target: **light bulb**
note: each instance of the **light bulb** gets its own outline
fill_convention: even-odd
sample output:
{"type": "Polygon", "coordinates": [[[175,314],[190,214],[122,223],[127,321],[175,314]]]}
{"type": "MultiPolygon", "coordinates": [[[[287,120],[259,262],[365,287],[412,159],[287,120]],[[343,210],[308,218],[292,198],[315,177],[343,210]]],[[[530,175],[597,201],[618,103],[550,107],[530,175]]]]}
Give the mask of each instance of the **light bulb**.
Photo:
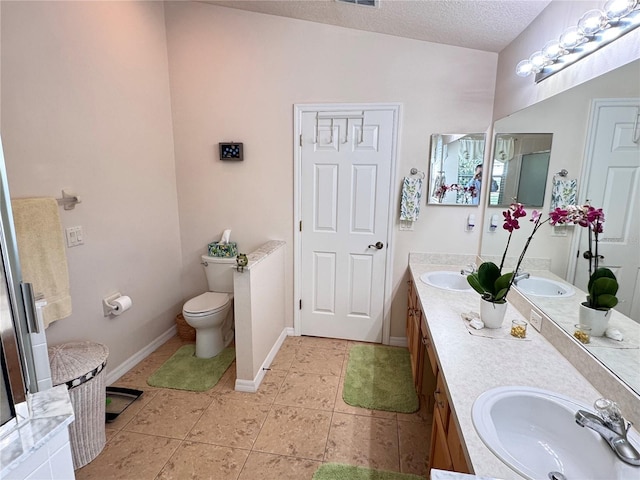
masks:
{"type": "Polygon", "coordinates": [[[633,10],[637,3],[637,0],[610,0],[605,3],[603,8],[605,14],[608,19],[613,20],[617,20],[629,14],[633,10]]]}
{"type": "Polygon", "coordinates": [[[602,11],[597,9],[593,9],[586,12],[581,18],[578,23],[578,29],[585,35],[589,36],[593,35],[603,29],[607,26],[607,17],[602,11]]]}
{"type": "Polygon", "coordinates": [[[556,59],[566,52],[564,50],[558,40],[551,40],[545,44],[542,50],[543,55],[548,59],[552,61],[556,59]]]}
{"type": "Polygon", "coordinates": [[[516,73],[518,76],[525,77],[529,76],[534,71],[533,66],[530,61],[527,59],[519,62],[516,67],[516,73]]]}
{"type": "Polygon", "coordinates": [[[566,49],[572,49],[581,43],[585,35],[579,30],[577,26],[573,26],[567,28],[561,36],[559,42],[562,47],[566,49]]]}
{"type": "Polygon", "coordinates": [[[530,56],[529,61],[532,65],[533,71],[537,73],[541,71],[549,62],[547,58],[543,54],[541,51],[537,51],[530,56]]]}

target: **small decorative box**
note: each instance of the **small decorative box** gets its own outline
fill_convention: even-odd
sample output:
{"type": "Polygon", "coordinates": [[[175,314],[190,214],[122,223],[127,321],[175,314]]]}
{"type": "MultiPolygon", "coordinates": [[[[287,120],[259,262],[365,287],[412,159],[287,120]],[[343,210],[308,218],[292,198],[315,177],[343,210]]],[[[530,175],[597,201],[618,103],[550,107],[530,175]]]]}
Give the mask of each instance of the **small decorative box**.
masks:
{"type": "Polygon", "coordinates": [[[236,257],[238,253],[237,246],[237,242],[231,242],[224,244],[217,242],[213,242],[208,245],[209,256],[216,257],[225,257],[229,258],[236,257]]]}

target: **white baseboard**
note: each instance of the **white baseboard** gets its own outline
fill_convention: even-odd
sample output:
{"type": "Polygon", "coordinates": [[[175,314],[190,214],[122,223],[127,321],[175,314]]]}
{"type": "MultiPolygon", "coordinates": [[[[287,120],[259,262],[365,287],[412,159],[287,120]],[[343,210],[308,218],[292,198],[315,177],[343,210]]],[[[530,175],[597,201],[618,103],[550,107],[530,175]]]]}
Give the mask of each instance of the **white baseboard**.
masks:
{"type": "Polygon", "coordinates": [[[408,346],[407,339],[406,337],[390,337],[390,340],[389,345],[392,346],[402,347],[406,347],[408,346]]]}
{"type": "Polygon", "coordinates": [[[148,356],[160,346],[171,338],[176,335],[176,326],[174,325],[142,349],[112,370],[110,368],[105,379],[107,385],[111,385],[137,364],[148,356]]]}
{"type": "Polygon", "coordinates": [[[268,369],[287,336],[294,336],[295,332],[293,328],[289,327],[285,327],[278,338],[258,371],[258,372],[253,380],[236,379],[235,386],[236,391],[255,393],[258,389],[268,369]]]}

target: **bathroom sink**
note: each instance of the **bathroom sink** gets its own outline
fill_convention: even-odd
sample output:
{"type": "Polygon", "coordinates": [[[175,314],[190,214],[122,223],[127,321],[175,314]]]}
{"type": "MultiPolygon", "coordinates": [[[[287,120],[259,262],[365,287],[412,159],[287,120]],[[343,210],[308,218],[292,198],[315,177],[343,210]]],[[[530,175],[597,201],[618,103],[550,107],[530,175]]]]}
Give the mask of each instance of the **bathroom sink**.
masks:
{"type": "Polygon", "coordinates": [[[442,289],[458,291],[471,291],[472,289],[467,280],[466,276],[461,274],[460,272],[450,271],[437,271],[433,272],[428,272],[420,276],[420,280],[424,283],[442,289]]]}
{"type": "MultiPolygon", "coordinates": [[[[472,408],[472,417],[475,429],[486,446],[502,461],[519,474],[529,479],[543,479],[552,478],[552,472],[563,474],[554,478],[579,479],[622,479],[637,478],[639,469],[620,461],[607,443],[595,432],[576,424],[574,414],[580,409],[593,412],[592,408],[559,394],[531,387],[514,386],[496,388],[479,395],[472,408]]],[[[637,447],[640,439],[633,431],[628,432],[628,439],[637,447]]]]}
{"type": "Polygon", "coordinates": [[[530,276],[532,277],[520,280],[516,283],[515,287],[523,293],[529,295],[543,297],[557,297],[561,296],[566,297],[574,295],[575,291],[573,288],[566,284],[541,277],[530,276]]]}

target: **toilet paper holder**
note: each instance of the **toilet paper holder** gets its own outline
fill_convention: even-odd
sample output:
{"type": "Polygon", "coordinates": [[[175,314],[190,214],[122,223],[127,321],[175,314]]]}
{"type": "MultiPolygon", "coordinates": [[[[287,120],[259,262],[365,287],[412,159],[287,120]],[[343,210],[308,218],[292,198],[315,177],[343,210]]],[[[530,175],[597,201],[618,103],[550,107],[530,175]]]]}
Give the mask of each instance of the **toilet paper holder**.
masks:
{"type": "MultiPolygon", "coordinates": [[[[120,292],[116,292],[103,298],[102,302],[103,308],[103,313],[105,317],[112,315],[116,315],[115,311],[118,311],[119,307],[118,305],[113,303],[116,299],[123,297],[123,296],[120,292]]],[[[117,314],[118,316],[121,312],[117,314]]]]}

